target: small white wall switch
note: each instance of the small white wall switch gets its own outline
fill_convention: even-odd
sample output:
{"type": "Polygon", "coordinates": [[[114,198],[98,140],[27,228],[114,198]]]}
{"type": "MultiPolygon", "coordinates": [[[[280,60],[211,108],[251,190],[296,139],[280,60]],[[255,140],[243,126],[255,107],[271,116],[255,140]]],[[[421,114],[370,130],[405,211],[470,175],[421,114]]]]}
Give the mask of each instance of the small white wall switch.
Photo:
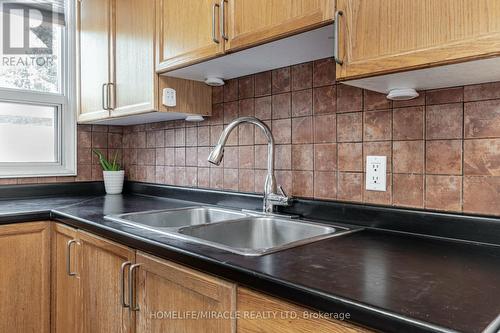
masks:
{"type": "Polygon", "coordinates": [[[367,156],[366,163],[366,185],[365,183],[366,190],[379,191],[386,191],[386,180],[387,156],[367,156]]]}
{"type": "Polygon", "coordinates": [[[163,89],[162,104],[168,107],[175,107],[176,105],[176,90],[172,88],[165,88],[163,89]]]}

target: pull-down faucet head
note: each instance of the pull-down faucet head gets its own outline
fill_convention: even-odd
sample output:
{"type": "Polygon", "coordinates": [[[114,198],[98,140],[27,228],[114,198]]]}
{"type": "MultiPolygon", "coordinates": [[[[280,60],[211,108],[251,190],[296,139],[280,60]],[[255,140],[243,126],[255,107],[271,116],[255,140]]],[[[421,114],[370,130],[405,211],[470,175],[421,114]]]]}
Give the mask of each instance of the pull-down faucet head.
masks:
{"type": "Polygon", "coordinates": [[[224,154],[224,147],[219,144],[217,144],[210,153],[208,159],[209,162],[215,165],[219,166],[223,158],[224,154]]]}

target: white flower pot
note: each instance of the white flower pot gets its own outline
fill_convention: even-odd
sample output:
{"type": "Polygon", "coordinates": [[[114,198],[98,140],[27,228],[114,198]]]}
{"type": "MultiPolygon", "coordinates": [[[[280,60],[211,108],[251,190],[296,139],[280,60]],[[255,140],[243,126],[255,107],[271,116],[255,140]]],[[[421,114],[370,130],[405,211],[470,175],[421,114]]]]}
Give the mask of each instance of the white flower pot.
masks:
{"type": "Polygon", "coordinates": [[[124,170],[120,170],[122,171],[103,171],[103,175],[106,193],[109,194],[119,194],[122,192],[124,180],[124,170]]]}

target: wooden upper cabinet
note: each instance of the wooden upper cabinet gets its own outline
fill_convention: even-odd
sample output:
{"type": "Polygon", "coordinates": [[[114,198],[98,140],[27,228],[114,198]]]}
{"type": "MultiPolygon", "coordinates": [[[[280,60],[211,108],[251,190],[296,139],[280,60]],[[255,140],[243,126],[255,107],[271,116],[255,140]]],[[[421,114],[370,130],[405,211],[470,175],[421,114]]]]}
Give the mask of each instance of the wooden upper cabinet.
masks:
{"type": "Polygon", "coordinates": [[[223,53],[224,49],[224,42],[220,36],[219,25],[220,9],[219,0],[176,1],[168,0],[158,0],[157,22],[158,58],[157,71],[179,67],[211,58],[223,53]],[[218,42],[213,41],[214,37],[218,42]]]}
{"type": "Polygon", "coordinates": [[[331,22],[334,12],[334,0],[219,0],[175,1],[159,0],[159,8],[157,18],[158,44],[158,58],[157,71],[162,72],[204,61],[222,54],[226,51],[233,51],[260,44],[317,27],[331,22]]]}
{"type": "Polygon", "coordinates": [[[229,39],[226,43],[226,50],[235,50],[255,45],[269,41],[329,23],[333,17],[334,13],[334,0],[228,0],[227,7],[225,14],[226,20],[226,28],[229,39]]]}
{"type": "Polygon", "coordinates": [[[137,303],[139,308],[136,319],[137,320],[136,333],[186,332],[225,333],[235,332],[236,323],[234,319],[224,319],[216,316],[209,318],[210,313],[229,314],[235,310],[235,285],[217,278],[195,271],[185,267],[138,252],[137,257],[137,263],[141,265],[137,274],[137,303]],[[192,318],[182,317],[186,314],[199,314],[200,318],[192,318]],[[168,318],[169,314],[173,316],[178,316],[177,319],[168,318]]]}
{"type": "Polygon", "coordinates": [[[129,248],[85,232],[79,231],[80,251],[79,256],[78,271],[81,281],[81,291],[82,313],[81,320],[83,327],[83,332],[133,332],[134,322],[133,312],[122,306],[122,282],[121,265],[125,262],[133,262],[135,258],[135,252],[129,248]]]}
{"type": "Polygon", "coordinates": [[[0,265],[1,269],[0,278],[0,332],[20,333],[29,332],[35,332],[48,333],[50,329],[50,222],[34,222],[6,225],[0,226],[0,265]]]}
{"type": "Polygon", "coordinates": [[[496,0],[427,0],[423,1],[407,0],[337,0],[337,9],[344,11],[339,21],[339,53],[344,65],[337,65],[337,78],[342,79],[356,78],[400,71],[487,57],[500,54],[500,2],[496,0]]]}
{"type": "Polygon", "coordinates": [[[109,64],[110,52],[110,27],[111,13],[110,0],[87,0],[83,1],[76,1],[77,11],[77,35],[78,41],[77,72],[79,113],[78,118],[81,121],[95,120],[109,117],[109,111],[105,110],[104,91],[105,87],[103,85],[110,82],[110,68],[109,64]]]}
{"type": "Polygon", "coordinates": [[[155,71],[155,21],[156,0],[115,0],[114,5],[113,27],[114,43],[114,56],[111,61],[112,69],[112,80],[114,84],[113,105],[111,116],[121,116],[155,110],[157,106],[156,92],[157,78],[155,71]]]}
{"type": "Polygon", "coordinates": [[[158,80],[155,71],[155,22],[156,0],[86,0],[77,2],[79,47],[78,52],[78,60],[79,112],[78,121],[86,122],[127,115],[154,111],[158,108],[157,93],[157,86],[158,80]]]}

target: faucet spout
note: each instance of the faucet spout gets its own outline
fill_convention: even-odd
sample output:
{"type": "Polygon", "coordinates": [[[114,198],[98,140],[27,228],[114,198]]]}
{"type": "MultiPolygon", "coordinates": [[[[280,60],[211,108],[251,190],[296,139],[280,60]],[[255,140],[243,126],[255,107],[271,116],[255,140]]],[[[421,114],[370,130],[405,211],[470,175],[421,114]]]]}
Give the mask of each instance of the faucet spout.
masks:
{"type": "Polygon", "coordinates": [[[237,126],[243,123],[249,123],[253,124],[262,130],[267,140],[267,153],[268,157],[267,164],[267,173],[265,183],[263,208],[264,212],[270,213],[274,211],[274,206],[279,205],[289,205],[289,198],[282,194],[276,194],[276,181],[274,173],[274,139],[271,131],[267,125],[257,118],[253,117],[240,117],[231,122],[223,131],[218,141],[218,142],[212,150],[208,158],[209,162],[216,165],[220,165],[224,154],[224,148],[231,133],[237,126]]]}
{"type": "Polygon", "coordinates": [[[223,158],[224,153],[224,149],[222,145],[217,144],[210,153],[209,158],[208,156],[208,161],[213,164],[219,166],[223,158]]]}

